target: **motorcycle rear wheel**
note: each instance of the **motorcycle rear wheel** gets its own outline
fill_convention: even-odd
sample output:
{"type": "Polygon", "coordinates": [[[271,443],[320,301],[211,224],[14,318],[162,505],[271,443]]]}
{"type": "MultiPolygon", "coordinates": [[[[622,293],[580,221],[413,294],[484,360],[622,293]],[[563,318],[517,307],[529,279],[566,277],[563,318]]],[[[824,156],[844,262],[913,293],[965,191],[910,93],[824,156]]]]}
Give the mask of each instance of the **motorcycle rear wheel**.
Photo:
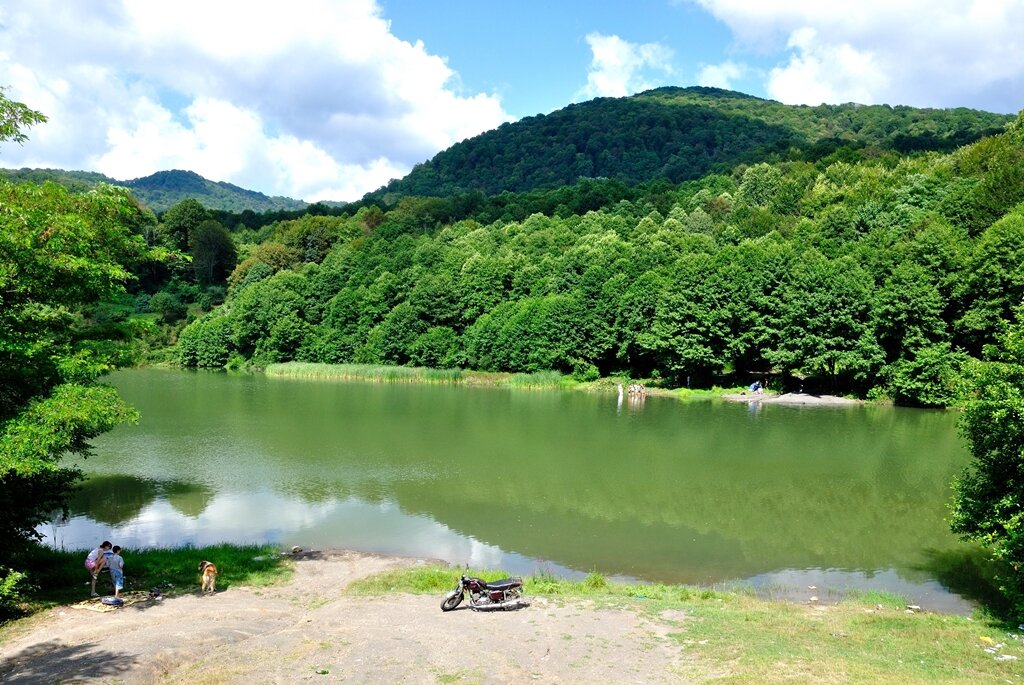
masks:
{"type": "Polygon", "coordinates": [[[442,611],[446,612],[455,609],[462,601],[463,597],[463,593],[458,593],[453,596],[447,597],[442,601],[441,606],[442,611]]]}

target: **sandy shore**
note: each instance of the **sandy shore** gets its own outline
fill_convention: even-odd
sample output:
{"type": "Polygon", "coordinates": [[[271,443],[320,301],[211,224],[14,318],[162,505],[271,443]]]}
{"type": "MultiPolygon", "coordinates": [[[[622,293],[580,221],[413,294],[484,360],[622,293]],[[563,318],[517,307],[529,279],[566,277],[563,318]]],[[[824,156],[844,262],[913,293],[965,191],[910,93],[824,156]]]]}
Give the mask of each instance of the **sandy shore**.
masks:
{"type": "Polygon", "coordinates": [[[650,615],[626,609],[611,609],[532,598],[528,607],[510,612],[480,613],[461,608],[446,614],[439,609],[442,596],[394,594],[372,599],[342,592],[351,581],[388,569],[427,563],[422,560],[337,551],[308,554],[296,560],[294,577],[287,583],[268,588],[232,587],[204,597],[196,591],[158,601],[143,601],[103,614],[73,606],[56,608],[14,625],[0,646],[0,681],[10,684],[47,683],[289,683],[298,682],[417,683],[458,682],[511,683],[634,683],[689,682],[694,672],[692,659],[668,633],[678,632],[687,618],[678,612],[650,615]]]}
{"type": "Polygon", "coordinates": [[[786,393],[777,395],[768,393],[762,394],[747,393],[722,395],[724,400],[740,402],[756,402],[764,404],[810,405],[815,406],[850,406],[864,404],[861,400],[852,399],[829,395],[814,395],[803,393],[786,393]]]}

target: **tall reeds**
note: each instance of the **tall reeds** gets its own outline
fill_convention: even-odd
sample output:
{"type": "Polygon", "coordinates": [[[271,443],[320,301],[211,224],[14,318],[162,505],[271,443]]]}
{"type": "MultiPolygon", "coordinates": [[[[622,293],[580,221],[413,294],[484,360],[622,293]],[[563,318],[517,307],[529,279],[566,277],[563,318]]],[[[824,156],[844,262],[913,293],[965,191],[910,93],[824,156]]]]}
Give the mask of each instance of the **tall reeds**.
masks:
{"type": "Polygon", "coordinates": [[[458,369],[439,369],[382,365],[356,364],[329,364],[298,362],[289,362],[278,364],[270,364],[264,372],[270,376],[327,380],[359,380],[386,383],[459,383],[462,379],[462,371],[458,369]]]}

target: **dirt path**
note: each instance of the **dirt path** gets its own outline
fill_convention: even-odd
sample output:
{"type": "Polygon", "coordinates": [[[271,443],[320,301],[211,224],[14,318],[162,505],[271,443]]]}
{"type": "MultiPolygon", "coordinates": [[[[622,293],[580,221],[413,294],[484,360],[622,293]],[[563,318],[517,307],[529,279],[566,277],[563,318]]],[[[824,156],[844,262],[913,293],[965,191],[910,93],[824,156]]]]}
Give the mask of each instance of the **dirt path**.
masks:
{"type": "Polygon", "coordinates": [[[207,597],[192,594],[132,605],[106,614],[62,606],[26,622],[0,646],[0,681],[12,684],[41,683],[264,683],[319,682],[398,683],[478,682],[487,683],[684,683],[694,664],[686,662],[681,645],[667,634],[679,631],[686,617],[676,614],[650,618],[636,612],[556,603],[538,597],[520,611],[485,613],[461,609],[445,614],[438,607],[442,596],[406,595],[366,598],[343,595],[340,590],[351,581],[385,569],[421,563],[415,560],[335,551],[296,561],[296,573],[289,583],[271,588],[232,588],[207,597]]]}

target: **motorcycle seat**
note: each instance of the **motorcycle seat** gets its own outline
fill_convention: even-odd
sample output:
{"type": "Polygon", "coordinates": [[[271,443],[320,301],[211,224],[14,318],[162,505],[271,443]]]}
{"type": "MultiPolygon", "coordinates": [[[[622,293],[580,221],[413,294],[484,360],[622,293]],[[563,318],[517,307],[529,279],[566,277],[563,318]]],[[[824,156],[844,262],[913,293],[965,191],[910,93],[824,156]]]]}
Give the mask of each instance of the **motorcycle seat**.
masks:
{"type": "Polygon", "coordinates": [[[487,582],[486,585],[487,589],[496,590],[502,590],[502,591],[510,589],[514,587],[522,585],[521,579],[515,578],[508,578],[499,580],[487,582]]]}

